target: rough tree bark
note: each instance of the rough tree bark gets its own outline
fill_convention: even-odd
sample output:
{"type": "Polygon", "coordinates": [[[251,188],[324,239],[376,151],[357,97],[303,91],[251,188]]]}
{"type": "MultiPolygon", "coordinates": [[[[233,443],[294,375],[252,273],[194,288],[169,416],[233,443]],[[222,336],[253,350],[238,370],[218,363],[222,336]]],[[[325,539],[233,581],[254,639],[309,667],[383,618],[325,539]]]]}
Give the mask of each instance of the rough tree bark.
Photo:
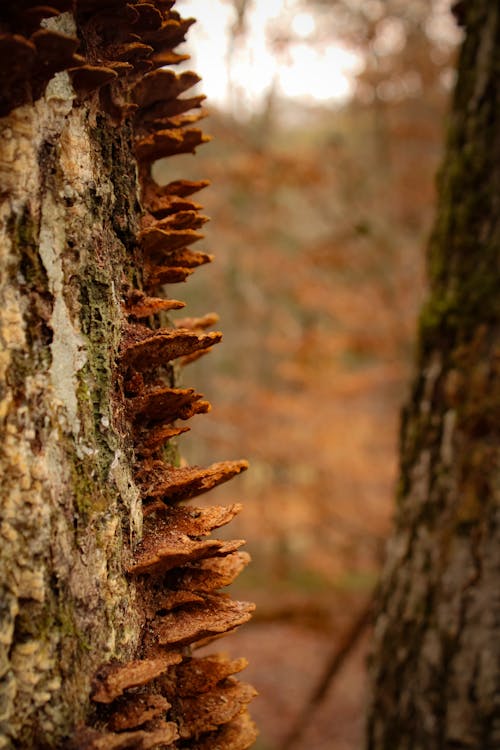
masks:
{"type": "Polygon", "coordinates": [[[150,164],[156,158],[193,150],[205,137],[191,127],[203,97],[178,98],[199,79],[193,74],[161,69],[184,58],[173,51],[193,21],[180,19],[168,0],[54,0],[48,7],[28,0],[15,0],[0,7],[0,472],[2,477],[0,543],[0,748],[235,748],[248,748],[256,735],[244,709],[254,691],[230,676],[244,667],[244,660],[192,659],[190,645],[233,628],[248,619],[252,607],[216,592],[235,577],[249,557],[237,550],[240,544],[207,539],[211,530],[229,521],[240,507],[200,509],[176,504],[207,490],[246,468],[245,462],[224,462],[207,468],[180,468],[172,438],[184,430],[174,423],[207,410],[209,405],[191,389],[178,387],[178,362],[208,350],[221,336],[202,330],[210,320],[186,320],[182,328],[172,326],[164,315],[183,303],[157,297],[163,283],[184,280],[195,266],[211,259],[185,247],[201,236],[195,231],[204,221],[190,195],[207,184],[179,181],[159,190],[150,177],[150,164]]]}
{"type": "Polygon", "coordinates": [[[498,288],[500,247],[500,10],[497,1],[473,0],[455,5],[455,12],[466,32],[461,52],[445,160],[439,179],[438,213],[429,249],[430,297],[421,314],[418,367],[409,404],[402,419],[401,474],[396,526],[382,580],[372,662],[373,698],[369,713],[367,746],[372,750],[422,750],[470,748],[486,750],[500,747],[500,521],[499,432],[500,421],[499,348],[500,297],[498,288]]]}

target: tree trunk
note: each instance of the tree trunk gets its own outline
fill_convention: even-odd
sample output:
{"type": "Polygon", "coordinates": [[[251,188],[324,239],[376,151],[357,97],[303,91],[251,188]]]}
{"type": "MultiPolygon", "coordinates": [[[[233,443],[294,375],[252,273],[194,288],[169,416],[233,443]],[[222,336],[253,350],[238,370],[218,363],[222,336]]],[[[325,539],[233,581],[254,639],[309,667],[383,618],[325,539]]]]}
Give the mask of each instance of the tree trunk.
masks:
{"type": "Polygon", "coordinates": [[[244,470],[245,462],[227,462],[207,468],[179,468],[173,437],[183,430],[174,423],[209,408],[196,392],[176,387],[177,358],[195,356],[219,340],[220,334],[203,332],[204,322],[188,321],[178,329],[165,318],[166,312],[183,304],[157,297],[163,282],[185,279],[194,267],[211,258],[183,247],[198,238],[199,207],[186,197],[205,185],[180,181],[160,190],[150,179],[152,159],[193,150],[204,139],[199,130],[186,128],[199,117],[183,113],[200,105],[200,96],[182,102],[177,96],[198,80],[194,74],[166,72],[161,66],[184,59],[173,51],[192,21],[183,21],[167,2],[57,0],[50,9],[35,2],[7,3],[0,10],[0,184],[2,196],[0,226],[0,469],[2,480],[0,543],[0,748],[133,748],[181,747],[250,747],[256,734],[244,710],[254,691],[230,677],[244,666],[243,661],[191,658],[189,645],[229,630],[249,618],[251,607],[215,592],[231,581],[248,560],[235,543],[201,539],[231,518],[240,508],[198,510],[175,505],[244,470]]]}
{"type": "Polygon", "coordinates": [[[367,746],[372,750],[430,750],[446,748],[475,748],[485,750],[500,747],[500,520],[499,442],[500,406],[498,354],[500,303],[498,284],[500,233],[499,213],[500,189],[500,9],[497,2],[477,0],[459,3],[454,10],[467,31],[460,57],[445,163],[439,178],[438,214],[429,249],[430,297],[421,314],[418,364],[410,401],[402,419],[401,472],[396,524],[381,585],[371,668],[373,696],[369,713],[367,746]]]}

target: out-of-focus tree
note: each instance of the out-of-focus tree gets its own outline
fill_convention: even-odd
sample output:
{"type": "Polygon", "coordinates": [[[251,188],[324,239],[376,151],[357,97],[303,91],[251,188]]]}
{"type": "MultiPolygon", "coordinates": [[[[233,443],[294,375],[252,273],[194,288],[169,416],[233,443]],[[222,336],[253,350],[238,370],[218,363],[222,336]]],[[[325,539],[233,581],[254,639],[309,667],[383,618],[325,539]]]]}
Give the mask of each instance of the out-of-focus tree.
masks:
{"type": "Polygon", "coordinates": [[[500,185],[500,91],[498,75],[500,60],[500,15],[498,5],[487,0],[476,0],[456,6],[467,33],[460,57],[445,162],[440,174],[438,212],[427,258],[431,292],[421,314],[417,371],[403,421],[399,494],[396,524],[381,585],[372,670],[374,692],[368,726],[369,750],[467,748],[482,750],[500,745],[500,709],[497,690],[500,681],[499,528],[499,409],[498,348],[500,321],[498,278],[500,235],[498,204],[500,185]]]}

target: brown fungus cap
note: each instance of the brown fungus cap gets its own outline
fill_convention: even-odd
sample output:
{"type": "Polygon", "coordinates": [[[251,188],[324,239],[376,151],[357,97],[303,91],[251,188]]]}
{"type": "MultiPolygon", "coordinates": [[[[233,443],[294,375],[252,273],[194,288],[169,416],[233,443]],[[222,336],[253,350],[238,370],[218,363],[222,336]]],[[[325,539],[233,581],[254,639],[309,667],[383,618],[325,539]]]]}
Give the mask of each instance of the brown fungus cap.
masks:
{"type": "Polygon", "coordinates": [[[195,252],[185,247],[181,247],[177,249],[170,250],[166,250],[160,246],[156,252],[152,251],[147,257],[146,262],[152,265],[157,262],[161,263],[164,266],[168,266],[178,268],[194,269],[202,265],[212,262],[214,255],[202,252],[195,252]]]}
{"type": "Polygon", "coordinates": [[[191,25],[195,22],[195,18],[182,19],[175,12],[164,22],[159,29],[149,32],[144,33],[143,37],[145,41],[153,46],[156,52],[161,53],[167,50],[171,50],[183,42],[187,31],[191,25]]]}
{"type": "Polygon", "coordinates": [[[118,43],[110,46],[108,50],[113,59],[117,61],[122,61],[131,63],[133,66],[136,61],[140,61],[150,56],[153,51],[152,47],[141,42],[137,41],[127,41],[129,42],[118,43]]]}
{"type": "Polygon", "coordinates": [[[154,727],[149,730],[142,730],[116,733],[110,732],[101,732],[91,729],[85,729],[78,733],[72,743],[73,750],[149,750],[155,748],[169,748],[179,736],[176,724],[171,722],[158,721],[154,727]]]}
{"type": "Polygon", "coordinates": [[[191,71],[186,71],[178,75],[173,71],[169,69],[159,68],[159,69],[145,76],[135,87],[133,93],[133,100],[138,104],[140,108],[144,109],[155,103],[175,99],[182,93],[193,86],[201,80],[197,74],[191,71]]]}
{"type": "Polygon", "coordinates": [[[143,423],[147,421],[152,422],[171,422],[177,419],[185,420],[199,413],[206,413],[210,408],[210,404],[203,400],[203,395],[198,393],[192,388],[187,389],[171,388],[164,386],[146,389],[138,396],[127,400],[127,410],[130,416],[143,423]]]}
{"type": "Polygon", "coordinates": [[[159,193],[163,195],[182,197],[187,197],[201,190],[211,184],[209,180],[192,181],[188,180],[178,180],[169,183],[159,189],[159,193]]]}
{"type": "Polygon", "coordinates": [[[180,197],[167,195],[163,196],[159,195],[155,196],[150,194],[151,201],[149,205],[151,215],[158,219],[173,215],[182,210],[200,210],[202,205],[192,201],[180,197]]]}
{"type": "Polygon", "coordinates": [[[163,614],[167,612],[172,611],[189,604],[203,603],[203,597],[195,592],[188,590],[179,590],[175,591],[161,591],[161,593],[155,595],[154,605],[156,609],[155,614],[161,612],[163,614]]]}
{"type": "Polygon", "coordinates": [[[184,508],[171,508],[167,517],[155,519],[153,527],[145,533],[143,539],[139,545],[132,561],[128,568],[128,573],[139,574],[143,573],[158,574],[187,563],[216,555],[224,555],[235,551],[243,542],[226,542],[214,539],[199,541],[198,537],[208,535],[213,529],[229,522],[240,510],[242,506],[234,505],[227,508],[213,507],[201,510],[184,508]]]}
{"type": "Polygon", "coordinates": [[[83,96],[98,89],[113,80],[118,78],[117,72],[108,66],[86,64],[69,71],[74,88],[79,94],[83,96]]]}
{"type": "Polygon", "coordinates": [[[54,2],[49,5],[19,2],[15,4],[11,3],[4,3],[0,10],[3,31],[0,35],[0,116],[6,115],[17,106],[34,101],[42,95],[48,82],[57,72],[83,65],[86,59],[77,53],[81,43],[79,39],[49,28],[39,28],[44,19],[56,16],[65,11],[72,9],[72,3],[54,2]]]}
{"type": "Polygon", "coordinates": [[[190,427],[173,427],[169,425],[160,425],[160,426],[145,430],[140,430],[138,434],[135,434],[135,448],[138,455],[144,457],[149,456],[156,451],[168,441],[190,430],[190,427]]]}
{"type": "Polygon", "coordinates": [[[137,319],[146,318],[164,311],[168,311],[178,309],[185,307],[185,303],[179,300],[167,299],[156,297],[149,297],[140,290],[133,290],[128,293],[125,302],[125,310],[126,314],[137,319]]]}
{"type": "Polygon", "coordinates": [[[108,664],[101,668],[95,676],[92,700],[99,703],[110,703],[128,689],[146,684],[162,674],[172,665],[180,662],[183,658],[179,653],[171,652],[154,659],[136,660],[123,664],[108,664]]]}
{"type": "Polygon", "coordinates": [[[128,572],[132,574],[144,574],[157,575],[188,562],[234,551],[235,547],[241,546],[244,541],[230,542],[225,542],[218,540],[207,540],[198,542],[173,535],[171,540],[164,539],[151,550],[146,545],[127,568],[128,572]]]}
{"type": "Polygon", "coordinates": [[[165,503],[175,503],[198,496],[227,481],[248,468],[248,462],[244,460],[238,461],[227,461],[215,463],[206,468],[194,466],[179,468],[174,468],[160,461],[154,461],[146,460],[137,476],[137,480],[145,497],[162,499],[165,503]]]}
{"type": "Polygon", "coordinates": [[[243,711],[239,716],[229,723],[224,725],[216,732],[197,739],[196,744],[196,750],[248,750],[254,743],[258,736],[258,732],[254,723],[247,712],[243,711]]]}
{"type": "Polygon", "coordinates": [[[150,119],[148,122],[149,129],[154,130],[174,129],[183,128],[196,123],[208,116],[208,112],[203,109],[195,113],[180,113],[168,116],[164,115],[150,119]]]}
{"type": "Polygon", "coordinates": [[[21,35],[0,33],[0,116],[5,116],[14,108],[31,100],[31,82],[32,72],[37,56],[36,48],[34,44],[21,35]]]}
{"type": "Polygon", "coordinates": [[[232,660],[221,654],[214,654],[206,657],[187,657],[179,664],[171,668],[158,681],[161,686],[162,694],[174,698],[193,696],[211,691],[222,681],[246,668],[248,664],[247,660],[243,658],[232,660]]]}
{"type": "Polygon", "coordinates": [[[193,273],[192,269],[180,267],[158,265],[157,267],[150,264],[145,264],[145,285],[151,289],[164,284],[182,283],[193,273]]]}
{"type": "Polygon", "coordinates": [[[210,220],[209,217],[202,215],[198,211],[194,210],[179,210],[174,213],[160,220],[155,219],[152,215],[149,218],[148,225],[165,231],[172,230],[176,230],[197,229],[210,220]]]}
{"type": "Polygon", "coordinates": [[[257,693],[252,686],[229,678],[209,692],[190,697],[181,698],[173,700],[173,708],[178,718],[180,738],[187,739],[208,732],[214,731],[220,726],[229,722],[240,714],[257,693]]]}
{"type": "Polygon", "coordinates": [[[121,345],[121,359],[123,364],[134,368],[140,371],[149,370],[164,364],[172,360],[212,346],[222,340],[222,334],[218,332],[212,332],[200,335],[194,332],[181,329],[174,330],[167,328],[161,328],[154,331],[148,328],[137,325],[128,325],[124,330],[121,345]]]}
{"type": "Polygon", "coordinates": [[[42,28],[35,32],[31,38],[32,43],[35,45],[39,59],[43,66],[44,72],[46,78],[50,77],[56,72],[84,62],[84,58],[79,56],[75,57],[76,52],[80,45],[80,41],[76,38],[50,29],[42,28]]]}
{"type": "Polygon", "coordinates": [[[248,564],[251,556],[246,552],[238,551],[219,558],[208,558],[182,567],[169,576],[168,583],[172,588],[179,587],[185,587],[198,592],[209,592],[230,585],[248,564]]]}
{"type": "Polygon", "coordinates": [[[164,696],[153,693],[138,693],[138,694],[121,697],[115,703],[114,712],[110,717],[107,723],[108,728],[114,731],[120,731],[132,729],[139,727],[152,720],[164,717],[171,706],[169,702],[164,696]]]}
{"type": "Polygon", "coordinates": [[[138,237],[141,248],[146,255],[149,256],[160,254],[160,257],[167,253],[179,249],[188,244],[195,242],[204,238],[204,235],[191,229],[177,230],[169,228],[164,229],[158,226],[162,222],[157,222],[156,224],[141,231],[138,237]]]}
{"type": "Polygon", "coordinates": [[[182,282],[191,275],[196,267],[209,263],[213,260],[213,255],[205,253],[194,252],[186,248],[182,248],[170,251],[166,250],[160,244],[146,257],[144,267],[144,283],[147,288],[152,289],[162,284],[182,282]]]}
{"type": "Polygon", "coordinates": [[[139,17],[138,17],[137,23],[143,31],[151,30],[155,30],[161,27],[163,20],[162,14],[160,10],[156,8],[154,4],[143,2],[139,2],[133,6],[139,17]]]}
{"type": "Polygon", "coordinates": [[[44,5],[33,0],[20,0],[17,2],[3,2],[0,6],[0,22],[8,25],[25,35],[36,28],[38,28],[40,21],[44,19],[72,9],[72,0],[51,0],[44,5]],[[36,27],[33,24],[38,21],[36,27]]]}
{"type": "Polygon", "coordinates": [[[192,330],[204,330],[218,323],[219,321],[219,317],[217,313],[211,312],[213,313],[208,313],[201,317],[193,318],[185,318],[175,321],[176,327],[192,330]]]}
{"type": "Polygon", "coordinates": [[[156,160],[179,154],[188,153],[195,153],[196,148],[201,144],[209,142],[211,138],[203,134],[201,130],[197,129],[165,129],[157,131],[138,139],[135,146],[136,156],[139,162],[149,164],[156,160]]]}
{"type": "Polygon", "coordinates": [[[208,113],[204,110],[201,107],[205,99],[203,95],[188,98],[186,97],[160,102],[158,102],[145,110],[138,111],[136,119],[136,128],[140,134],[147,130],[174,129],[188,126],[197,122],[207,117],[208,113]],[[196,113],[191,112],[194,108],[201,110],[196,113]]]}
{"type": "Polygon", "coordinates": [[[157,616],[151,624],[151,630],[157,643],[163,646],[176,647],[186,644],[191,644],[197,641],[226,633],[249,620],[256,606],[251,603],[235,601],[222,594],[206,595],[202,605],[194,604],[167,614],[163,616],[157,616]]]}

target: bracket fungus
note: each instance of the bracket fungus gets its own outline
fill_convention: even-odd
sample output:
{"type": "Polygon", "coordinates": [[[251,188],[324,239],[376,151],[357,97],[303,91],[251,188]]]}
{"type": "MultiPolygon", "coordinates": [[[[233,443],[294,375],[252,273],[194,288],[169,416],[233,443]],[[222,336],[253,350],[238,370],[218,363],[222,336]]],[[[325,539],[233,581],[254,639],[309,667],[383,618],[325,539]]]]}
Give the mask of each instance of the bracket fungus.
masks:
{"type": "MultiPolygon", "coordinates": [[[[129,573],[159,573],[207,557],[212,557],[227,554],[234,551],[234,545],[240,546],[242,541],[228,542],[212,539],[200,541],[199,537],[208,536],[212,530],[228,523],[242,509],[240,504],[224,507],[211,507],[203,509],[182,506],[173,507],[163,511],[158,518],[158,513],[150,531],[145,533],[128,568],[129,573]]],[[[170,588],[176,588],[173,583],[170,588]]]]}
{"type": "Polygon", "coordinates": [[[200,597],[200,601],[190,602],[184,606],[166,614],[160,614],[152,621],[151,630],[155,642],[162,646],[177,647],[198,642],[210,637],[224,634],[249,620],[255,605],[245,602],[234,601],[224,594],[207,594],[200,597]]]}
{"type": "Polygon", "coordinates": [[[152,750],[156,748],[175,748],[174,741],[180,737],[175,722],[167,722],[160,720],[150,722],[151,728],[133,731],[117,732],[101,731],[86,729],[80,732],[77,738],[77,744],[73,743],[77,750],[152,750]]]}
{"type": "Polygon", "coordinates": [[[161,499],[165,504],[169,504],[196,497],[229,480],[246,469],[248,465],[246,461],[234,461],[218,462],[206,468],[194,466],[177,468],[169,465],[161,460],[153,460],[149,458],[143,460],[143,465],[137,476],[137,480],[142,489],[143,495],[146,500],[153,498],[161,499]]]}
{"type": "Polygon", "coordinates": [[[235,601],[218,590],[230,584],[249,561],[248,553],[240,552],[241,540],[223,541],[209,537],[214,529],[228,522],[241,508],[237,505],[199,509],[178,504],[201,494],[247,469],[247,461],[224,461],[205,467],[175,467],[168,442],[188,429],[175,423],[208,411],[211,406],[194,389],[177,387],[172,362],[189,363],[221,340],[221,333],[205,331],[218,320],[216,315],[186,319],[177,326],[167,320],[166,313],[184,306],[183,302],[165,297],[162,285],[185,280],[195,268],[212,260],[210,253],[192,251],[189,246],[204,236],[197,231],[207,220],[191,196],[208,185],[207,181],[177,180],[158,187],[151,176],[151,163],[160,158],[192,151],[210,139],[195,125],[205,114],[201,109],[204,95],[184,96],[201,78],[190,70],[177,73],[170,68],[189,57],[176,51],[195,19],[182,19],[171,0],[51,0],[48,6],[31,0],[16,3],[3,3],[0,12],[0,116],[8,115],[14,108],[37,101],[55,74],[66,70],[75,92],[76,106],[86,106],[113,127],[126,126],[138,164],[142,205],[141,224],[128,249],[136,269],[123,285],[123,331],[115,371],[120,393],[116,404],[117,422],[126,429],[135,465],[135,480],[144,504],[143,539],[124,562],[125,573],[136,594],[137,618],[142,618],[142,637],[130,662],[108,662],[96,673],[91,698],[95,706],[93,725],[78,729],[70,744],[79,750],[182,748],[242,750],[251,746],[257,734],[246,708],[256,691],[233,678],[246,664],[219,656],[195,658],[190,648],[222,635],[248,620],[254,605],[235,601]]]}
{"type": "Polygon", "coordinates": [[[236,552],[230,552],[219,558],[212,557],[189,563],[176,571],[175,579],[169,582],[169,586],[182,586],[200,592],[209,592],[230,585],[248,564],[251,558],[244,550],[236,552]]]}
{"type": "Polygon", "coordinates": [[[212,332],[201,335],[189,330],[185,330],[166,327],[154,330],[138,324],[134,326],[127,326],[124,330],[122,341],[122,364],[134,370],[141,372],[148,372],[175,359],[189,355],[212,346],[221,341],[222,333],[212,332]]]}
{"type": "Polygon", "coordinates": [[[127,296],[125,302],[125,313],[132,319],[140,319],[149,317],[160,313],[185,307],[185,303],[181,301],[156,297],[149,297],[139,290],[133,290],[127,296]]]}
{"type": "Polygon", "coordinates": [[[172,706],[164,696],[152,693],[143,695],[135,694],[128,696],[117,703],[117,710],[112,714],[108,724],[109,728],[113,731],[121,731],[140,727],[154,719],[164,716],[172,706]]]}
{"type": "Polygon", "coordinates": [[[182,661],[182,656],[177,653],[169,653],[155,659],[133,661],[126,664],[106,664],[95,677],[92,698],[94,702],[108,704],[112,702],[123,694],[126,690],[147,684],[167,671],[169,667],[182,661]]]}

